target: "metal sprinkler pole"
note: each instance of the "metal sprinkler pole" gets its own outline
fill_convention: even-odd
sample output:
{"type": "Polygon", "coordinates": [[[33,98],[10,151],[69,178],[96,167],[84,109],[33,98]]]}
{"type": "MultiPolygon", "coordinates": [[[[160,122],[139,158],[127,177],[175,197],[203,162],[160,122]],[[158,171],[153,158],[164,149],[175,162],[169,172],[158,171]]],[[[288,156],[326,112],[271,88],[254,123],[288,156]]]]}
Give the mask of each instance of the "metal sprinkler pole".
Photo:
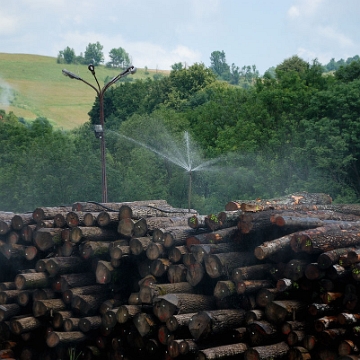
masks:
{"type": "Polygon", "coordinates": [[[189,173],[189,177],[188,194],[188,211],[190,214],[191,204],[191,200],[192,184],[192,172],[190,169],[189,173]]]}

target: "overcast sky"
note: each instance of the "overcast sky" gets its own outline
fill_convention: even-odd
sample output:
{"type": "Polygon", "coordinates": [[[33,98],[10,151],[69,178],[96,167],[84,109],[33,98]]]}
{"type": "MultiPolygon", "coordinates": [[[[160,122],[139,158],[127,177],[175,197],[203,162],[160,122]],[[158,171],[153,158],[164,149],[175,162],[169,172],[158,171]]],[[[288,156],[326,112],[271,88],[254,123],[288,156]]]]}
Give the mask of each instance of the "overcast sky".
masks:
{"type": "Polygon", "coordinates": [[[255,64],[261,74],[269,68],[296,54],[310,62],[316,58],[324,65],[332,58],[345,59],[360,54],[360,0],[144,0],[0,0],[0,52],[44,55],[56,57],[60,51],[68,46],[74,49],[77,56],[84,52],[88,44],[98,42],[102,45],[106,61],[110,49],[122,47],[131,56],[133,64],[141,69],[146,66],[150,69],[170,69],[174,63],[183,62],[189,65],[198,62],[210,67],[210,56],[213,51],[224,51],[229,65],[233,63],[239,67],[255,64]]]}

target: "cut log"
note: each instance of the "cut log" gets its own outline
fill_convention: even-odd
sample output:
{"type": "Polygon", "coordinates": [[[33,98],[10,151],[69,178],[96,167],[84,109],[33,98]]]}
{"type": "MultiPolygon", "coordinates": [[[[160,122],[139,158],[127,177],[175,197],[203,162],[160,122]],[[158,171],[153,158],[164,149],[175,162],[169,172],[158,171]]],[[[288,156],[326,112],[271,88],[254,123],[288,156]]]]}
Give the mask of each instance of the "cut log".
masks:
{"type": "Polygon", "coordinates": [[[60,286],[60,291],[63,292],[71,288],[92,285],[96,282],[96,278],[94,273],[92,272],[80,272],[82,273],[78,273],[64,274],[59,276],[60,286]]]}
{"type": "Polygon", "coordinates": [[[146,255],[149,260],[155,260],[159,258],[164,257],[166,256],[166,252],[164,247],[161,243],[151,242],[148,246],[146,250],[146,255]]]}
{"type": "Polygon", "coordinates": [[[168,256],[169,260],[173,263],[178,263],[182,260],[183,256],[184,255],[188,253],[188,250],[186,246],[184,245],[180,246],[175,246],[169,249],[168,252],[168,256]]]}
{"type": "Polygon", "coordinates": [[[329,205],[333,202],[329,195],[321,193],[315,193],[299,192],[297,193],[289,194],[281,197],[269,199],[243,200],[234,200],[225,205],[225,211],[234,211],[240,209],[244,211],[252,211],[250,212],[262,211],[270,209],[295,209],[299,205],[329,205]]]}
{"type": "Polygon", "coordinates": [[[354,226],[350,221],[346,227],[338,225],[325,225],[325,226],[296,233],[291,239],[291,247],[294,252],[304,252],[312,254],[317,254],[339,248],[352,246],[360,244],[360,236],[359,227],[354,226]]]}
{"type": "Polygon", "coordinates": [[[67,213],[67,212],[72,210],[72,208],[68,206],[61,206],[59,207],[39,207],[35,209],[32,213],[32,218],[33,218],[35,222],[39,222],[43,220],[47,220],[52,219],[59,213],[67,213]]]}
{"type": "Polygon", "coordinates": [[[60,344],[73,344],[80,343],[86,340],[86,336],[83,332],[79,331],[65,332],[56,332],[54,331],[49,333],[46,339],[46,341],[47,345],[51,348],[58,346],[60,344]]]}
{"type": "Polygon", "coordinates": [[[186,313],[197,312],[203,310],[213,310],[216,306],[216,302],[214,296],[207,296],[199,294],[169,294],[162,296],[160,296],[155,300],[153,309],[154,313],[162,322],[166,322],[167,319],[173,315],[186,313]]]}
{"type": "Polygon", "coordinates": [[[95,315],[103,301],[107,299],[107,295],[103,293],[96,293],[98,294],[86,295],[77,295],[72,298],[71,307],[73,310],[75,314],[80,314],[84,316],[90,316],[95,315]]]}
{"type": "Polygon", "coordinates": [[[296,300],[284,300],[280,301],[273,301],[268,304],[265,308],[265,313],[268,321],[272,322],[276,324],[282,324],[285,320],[289,319],[296,320],[296,316],[300,315],[304,309],[304,303],[296,300]]]}
{"type": "Polygon", "coordinates": [[[34,273],[28,273],[20,274],[16,275],[15,280],[15,284],[17,289],[20,290],[28,289],[45,288],[49,286],[51,282],[48,275],[44,272],[38,272],[34,273]]]}
{"type": "Polygon", "coordinates": [[[234,284],[235,286],[235,291],[240,295],[247,293],[256,292],[261,289],[264,288],[269,288],[272,286],[272,282],[269,280],[244,280],[246,281],[241,281],[234,284]]]}
{"type": "MultiPolygon", "coordinates": [[[[167,274],[168,281],[171,283],[174,283],[187,281],[187,269],[185,265],[183,264],[171,264],[168,269],[167,274]]],[[[192,283],[188,281],[190,284],[192,283]]]]}
{"type": "Polygon", "coordinates": [[[13,230],[20,231],[25,225],[34,224],[35,222],[33,218],[31,213],[25,213],[23,214],[15,214],[11,219],[11,227],[13,230]]]}
{"type": "Polygon", "coordinates": [[[170,265],[170,261],[166,258],[159,258],[157,259],[152,261],[150,267],[150,271],[153,276],[158,277],[162,277],[167,271],[170,265]]]}
{"type": "Polygon", "coordinates": [[[66,221],[67,226],[71,228],[80,226],[84,226],[87,227],[92,226],[95,224],[96,218],[93,213],[87,212],[81,212],[69,211],[66,215],[65,219],[66,221]]]}
{"type": "Polygon", "coordinates": [[[244,343],[236,343],[238,344],[224,345],[210,348],[199,350],[197,355],[196,360],[207,360],[224,359],[238,357],[242,357],[245,352],[248,348],[248,345],[244,343]]]}
{"type": "Polygon", "coordinates": [[[55,246],[60,246],[62,242],[61,233],[62,229],[58,228],[42,228],[38,230],[37,230],[35,235],[34,242],[37,248],[42,251],[46,251],[49,250],[55,246]]]}
{"type": "Polygon", "coordinates": [[[186,280],[190,285],[194,287],[201,283],[204,278],[205,272],[203,265],[197,262],[192,263],[194,264],[189,264],[187,267],[186,276],[186,280]]]}
{"type": "Polygon", "coordinates": [[[4,220],[0,219],[0,235],[5,235],[10,232],[11,228],[11,220],[4,220]]]}
{"type": "Polygon", "coordinates": [[[182,283],[164,284],[154,284],[146,286],[142,286],[139,293],[140,299],[144,304],[152,304],[155,298],[162,295],[173,293],[194,293],[195,291],[194,287],[187,282],[180,282],[182,283]]]}
{"type": "Polygon", "coordinates": [[[266,259],[275,254],[279,254],[279,253],[283,254],[290,251],[291,247],[290,243],[291,237],[290,235],[285,235],[285,236],[272,240],[265,242],[259,246],[255,247],[254,253],[257,259],[262,260],[266,259]]]}
{"type": "Polygon", "coordinates": [[[57,311],[61,311],[66,309],[66,304],[60,299],[50,299],[48,300],[39,300],[34,302],[33,307],[33,313],[34,317],[37,317],[45,315],[49,315],[54,312],[57,311]]]}
{"type": "Polygon", "coordinates": [[[8,320],[17,315],[20,313],[21,309],[19,305],[15,303],[10,303],[12,304],[6,304],[0,305],[0,322],[8,320]]]}
{"type": "Polygon", "coordinates": [[[116,212],[110,211],[100,211],[97,215],[96,219],[96,223],[101,227],[117,227],[119,220],[119,214],[116,210],[116,212]]]}
{"type": "Polygon", "coordinates": [[[137,238],[132,238],[129,243],[130,249],[132,254],[137,255],[139,255],[145,252],[150,243],[152,242],[150,238],[148,237],[135,237],[137,238]]]}
{"type": "Polygon", "coordinates": [[[15,318],[10,321],[10,328],[13,333],[17,335],[31,331],[32,331],[40,327],[41,323],[37,318],[33,317],[26,317],[22,318],[15,318]]]}
{"type": "Polygon", "coordinates": [[[80,256],[84,259],[88,259],[92,257],[96,257],[105,259],[109,258],[109,249],[112,242],[100,241],[83,241],[79,246],[79,250],[80,256]]]}
{"type": "Polygon", "coordinates": [[[6,304],[13,303],[17,301],[17,298],[20,293],[20,290],[6,290],[0,292],[0,304],[6,304]]]}
{"type": "Polygon", "coordinates": [[[89,267],[88,263],[79,257],[73,256],[75,257],[58,257],[52,258],[47,261],[45,266],[48,273],[50,277],[55,277],[53,276],[71,273],[78,273],[83,272],[89,267]]]}
{"type": "Polygon", "coordinates": [[[186,244],[186,239],[191,236],[192,236],[200,231],[199,230],[190,228],[187,226],[184,226],[180,227],[174,227],[170,228],[168,227],[165,231],[163,235],[163,243],[166,249],[167,248],[171,248],[177,246],[181,246],[186,244]]]}
{"type": "Polygon", "coordinates": [[[111,259],[118,260],[122,258],[124,256],[129,255],[131,254],[131,250],[129,244],[127,240],[118,240],[111,243],[109,247],[109,252],[111,259]]]}
{"type": "Polygon", "coordinates": [[[219,334],[223,333],[228,330],[238,327],[244,324],[244,320],[245,312],[243,309],[227,309],[225,310],[221,310],[203,311],[199,312],[192,317],[189,323],[189,329],[191,334],[195,340],[205,339],[211,334],[219,334]]]}
{"type": "MultiPolygon", "coordinates": [[[[63,327],[65,323],[65,320],[72,317],[73,316],[72,312],[68,310],[63,310],[65,311],[54,311],[53,313],[52,322],[53,326],[55,329],[59,329],[63,327]]],[[[70,330],[65,330],[68,331],[72,331],[70,330]]]]}
{"type": "Polygon", "coordinates": [[[88,285],[90,286],[77,287],[66,290],[62,293],[62,300],[63,300],[65,304],[71,304],[74,297],[74,296],[79,295],[87,295],[99,293],[107,293],[110,291],[109,290],[106,286],[102,285],[88,285]]]}
{"type": "Polygon", "coordinates": [[[92,227],[86,227],[79,226],[71,228],[70,234],[70,240],[74,243],[79,243],[86,240],[93,241],[115,241],[118,237],[116,230],[107,228],[102,228],[94,226],[92,227]]]}
{"type": "Polygon", "coordinates": [[[137,305],[128,305],[124,304],[119,307],[117,312],[116,314],[116,318],[118,323],[123,324],[129,321],[135,317],[135,315],[141,312],[141,307],[137,305]]]}
{"type": "Polygon", "coordinates": [[[232,275],[231,277],[234,282],[237,282],[245,280],[261,280],[265,278],[266,278],[270,271],[273,267],[273,265],[269,263],[263,263],[265,264],[261,264],[241,267],[236,268],[232,271],[232,275]]]}
{"type": "Polygon", "coordinates": [[[235,283],[230,280],[225,280],[227,281],[217,281],[216,285],[213,292],[214,296],[218,299],[223,299],[227,297],[232,296],[236,294],[236,287],[235,283]]]}
{"type": "Polygon", "coordinates": [[[86,317],[80,318],[78,325],[80,331],[81,331],[84,333],[89,332],[89,331],[98,329],[100,327],[102,319],[100,316],[92,316],[90,317],[86,317]]]}
{"type": "Polygon", "coordinates": [[[320,268],[325,270],[329,268],[333,265],[339,262],[341,256],[349,253],[350,251],[355,250],[355,247],[347,247],[345,248],[339,248],[321,253],[318,257],[317,262],[320,268]]]}
{"type": "Polygon", "coordinates": [[[257,309],[252,309],[254,310],[250,310],[245,313],[245,323],[248,325],[254,322],[255,321],[259,321],[263,319],[264,319],[265,315],[263,310],[257,309]]]}
{"type": "Polygon", "coordinates": [[[284,341],[266,346],[258,346],[247,349],[244,353],[244,360],[261,360],[280,359],[285,358],[290,348],[288,344],[284,341]]]}
{"type": "Polygon", "coordinates": [[[156,332],[158,327],[157,326],[158,323],[156,317],[152,314],[148,314],[141,312],[134,316],[133,321],[134,324],[139,333],[142,337],[147,337],[152,335],[156,332]]]}
{"type": "Polygon", "coordinates": [[[253,252],[230,252],[228,253],[216,254],[207,256],[204,260],[205,269],[208,275],[212,278],[217,278],[225,275],[229,278],[231,273],[235,268],[240,267],[256,264],[257,260],[254,256],[253,252]]]}
{"type": "Polygon", "coordinates": [[[68,318],[64,320],[63,327],[65,332],[70,332],[79,330],[79,326],[80,318],[68,318]]]}
{"type": "Polygon", "coordinates": [[[193,254],[197,262],[202,263],[206,255],[207,256],[213,254],[225,253],[232,252],[238,252],[242,250],[243,246],[240,245],[235,243],[229,242],[230,243],[209,244],[205,244],[191,245],[190,250],[193,254]]]}
{"type": "Polygon", "coordinates": [[[248,324],[247,329],[249,333],[249,342],[251,346],[269,345],[279,341],[281,341],[281,335],[275,325],[267,321],[263,320],[254,321],[250,324],[248,324]]]}
{"type": "Polygon", "coordinates": [[[197,313],[187,313],[185,314],[179,314],[173,315],[166,320],[166,325],[170,332],[174,333],[175,332],[180,329],[184,328],[188,328],[191,318],[197,313]]]}

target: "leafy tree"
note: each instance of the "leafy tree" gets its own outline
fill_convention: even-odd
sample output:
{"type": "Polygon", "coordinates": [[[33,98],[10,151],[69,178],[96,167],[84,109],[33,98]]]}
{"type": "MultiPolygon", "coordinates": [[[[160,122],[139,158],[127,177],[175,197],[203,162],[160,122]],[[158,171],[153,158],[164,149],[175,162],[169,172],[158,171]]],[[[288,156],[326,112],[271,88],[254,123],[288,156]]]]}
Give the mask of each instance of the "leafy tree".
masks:
{"type": "Polygon", "coordinates": [[[171,67],[173,71],[182,70],[184,67],[182,63],[183,62],[180,62],[173,64],[171,67]]]}
{"type": "Polygon", "coordinates": [[[211,53],[210,59],[211,63],[210,67],[218,77],[227,80],[229,79],[230,69],[230,68],[226,61],[226,56],[224,51],[215,51],[211,53]]]}
{"type": "Polygon", "coordinates": [[[358,61],[352,61],[349,65],[343,66],[340,67],[335,73],[335,78],[343,82],[349,82],[358,79],[360,79],[360,60],[356,60],[358,61]]]}
{"type": "Polygon", "coordinates": [[[84,55],[84,62],[88,64],[99,65],[104,62],[104,56],[102,50],[103,50],[103,46],[98,42],[94,43],[89,43],[87,47],[86,48],[84,55]]]}
{"type": "Polygon", "coordinates": [[[129,66],[130,64],[130,58],[128,53],[121,47],[117,48],[114,48],[110,50],[109,55],[111,61],[107,64],[107,66],[114,67],[119,67],[124,68],[129,66]]]}

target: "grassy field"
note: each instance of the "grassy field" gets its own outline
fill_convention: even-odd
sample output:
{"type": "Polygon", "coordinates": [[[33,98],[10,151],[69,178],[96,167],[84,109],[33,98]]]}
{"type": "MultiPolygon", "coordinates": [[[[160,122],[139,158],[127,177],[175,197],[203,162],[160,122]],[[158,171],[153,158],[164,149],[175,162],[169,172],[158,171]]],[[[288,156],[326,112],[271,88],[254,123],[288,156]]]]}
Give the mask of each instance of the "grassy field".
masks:
{"type": "MultiPolygon", "coordinates": [[[[85,80],[96,86],[95,80],[87,68],[87,65],[57,64],[56,58],[34,55],[0,53],[0,108],[7,112],[13,111],[16,116],[29,120],[33,120],[40,116],[45,117],[52,123],[54,127],[66,130],[79,126],[90,119],[88,115],[96,96],[95,90],[80,81],[78,81],[62,75],[62,69],[66,69],[78,75],[85,80]]],[[[121,70],[108,68],[98,65],[95,69],[100,85],[104,84],[105,80],[118,75],[121,70]]],[[[129,75],[136,79],[151,77],[155,74],[157,70],[148,70],[149,74],[145,74],[144,69],[138,69],[134,75],[129,75]]],[[[160,70],[165,76],[170,72],[160,70]]]]}

